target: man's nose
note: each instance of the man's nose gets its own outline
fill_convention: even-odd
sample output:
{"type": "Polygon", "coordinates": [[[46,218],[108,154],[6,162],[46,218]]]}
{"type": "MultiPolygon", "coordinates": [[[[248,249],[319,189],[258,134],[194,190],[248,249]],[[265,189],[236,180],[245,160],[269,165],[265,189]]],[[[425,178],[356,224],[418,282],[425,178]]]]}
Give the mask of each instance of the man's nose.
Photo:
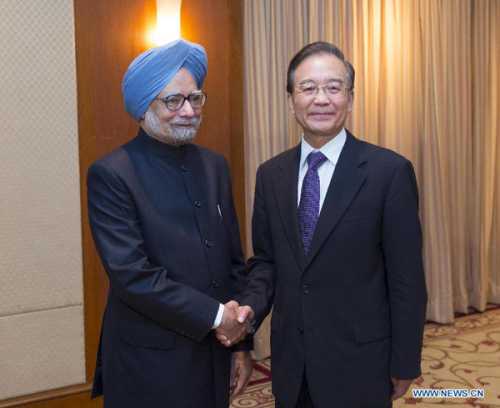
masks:
{"type": "Polygon", "coordinates": [[[178,112],[179,115],[185,117],[191,117],[195,116],[195,114],[194,110],[191,105],[188,99],[186,99],[182,107],[178,112]]]}
{"type": "Polygon", "coordinates": [[[319,104],[328,104],[330,103],[330,99],[327,95],[325,90],[322,86],[321,88],[318,88],[316,93],[314,97],[314,103],[319,104]]]}

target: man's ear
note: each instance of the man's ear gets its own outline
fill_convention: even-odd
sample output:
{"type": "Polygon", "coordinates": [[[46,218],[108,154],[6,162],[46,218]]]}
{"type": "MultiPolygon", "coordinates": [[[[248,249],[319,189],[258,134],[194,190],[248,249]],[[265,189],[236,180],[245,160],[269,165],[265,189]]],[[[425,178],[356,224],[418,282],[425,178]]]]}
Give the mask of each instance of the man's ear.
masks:
{"type": "Polygon", "coordinates": [[[349,112],[352,111],[354,100],[354,90],[350,90],[352,91],[349,91],[348,100],[348,110],[349,112]]]}
{"type": "Polygon", "coordinates": [[[294,109],[294,104],[293,95],[289,93],[287,93],[287,100],[291,114],[293,115],[295,114],[294,109]]]}

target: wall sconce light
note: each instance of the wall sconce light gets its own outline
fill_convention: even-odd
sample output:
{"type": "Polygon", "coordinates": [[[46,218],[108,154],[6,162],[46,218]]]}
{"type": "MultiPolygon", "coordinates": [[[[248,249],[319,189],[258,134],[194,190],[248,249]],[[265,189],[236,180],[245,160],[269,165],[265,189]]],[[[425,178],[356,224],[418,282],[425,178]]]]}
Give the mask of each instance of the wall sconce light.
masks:
{"type": "Polygon", "coordinates": [[[180,38],[180,22],[181,4],[182,0],[156,0],[157,8],[157,22],[155,31],[152,39],[155,44],[159,46],[180,38]]]}

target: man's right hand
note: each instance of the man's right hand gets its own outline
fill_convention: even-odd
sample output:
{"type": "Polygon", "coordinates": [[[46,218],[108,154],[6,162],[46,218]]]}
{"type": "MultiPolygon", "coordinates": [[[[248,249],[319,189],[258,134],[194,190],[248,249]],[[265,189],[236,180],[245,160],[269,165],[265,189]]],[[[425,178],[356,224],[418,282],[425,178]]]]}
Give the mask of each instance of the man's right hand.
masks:
{"type": "MultiPolygon", "coordinates": [[[[240,307],[236,301],[230,301],[224,305],[224,311],[221,323],[216,330],[216,335],[218,339],[224,346],[229,347],[237,343],[245,338],[247,334],[251,332],[252,328],[251,324],[251,320],[245,317],[241,317],[240,307]]],[[[253,311],[252,313],[252,319],[253,317],[253,311]]]]}

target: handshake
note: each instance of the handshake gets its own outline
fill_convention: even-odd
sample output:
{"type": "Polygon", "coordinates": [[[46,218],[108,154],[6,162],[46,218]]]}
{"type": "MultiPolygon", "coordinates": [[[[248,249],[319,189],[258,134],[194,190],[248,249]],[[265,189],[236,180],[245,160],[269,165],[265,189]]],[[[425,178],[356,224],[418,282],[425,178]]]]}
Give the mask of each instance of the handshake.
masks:
{"type": "Polygon", "coordinates": [[[252,330],[252,322],[254,319],[254,312],[250,306],[241,306],[234,300],[224,304],[224,313],[220,325],[215,329],[217,338],[225,347],[229,347],[243,340],[249,332],[250,334],[252,330]]]}

